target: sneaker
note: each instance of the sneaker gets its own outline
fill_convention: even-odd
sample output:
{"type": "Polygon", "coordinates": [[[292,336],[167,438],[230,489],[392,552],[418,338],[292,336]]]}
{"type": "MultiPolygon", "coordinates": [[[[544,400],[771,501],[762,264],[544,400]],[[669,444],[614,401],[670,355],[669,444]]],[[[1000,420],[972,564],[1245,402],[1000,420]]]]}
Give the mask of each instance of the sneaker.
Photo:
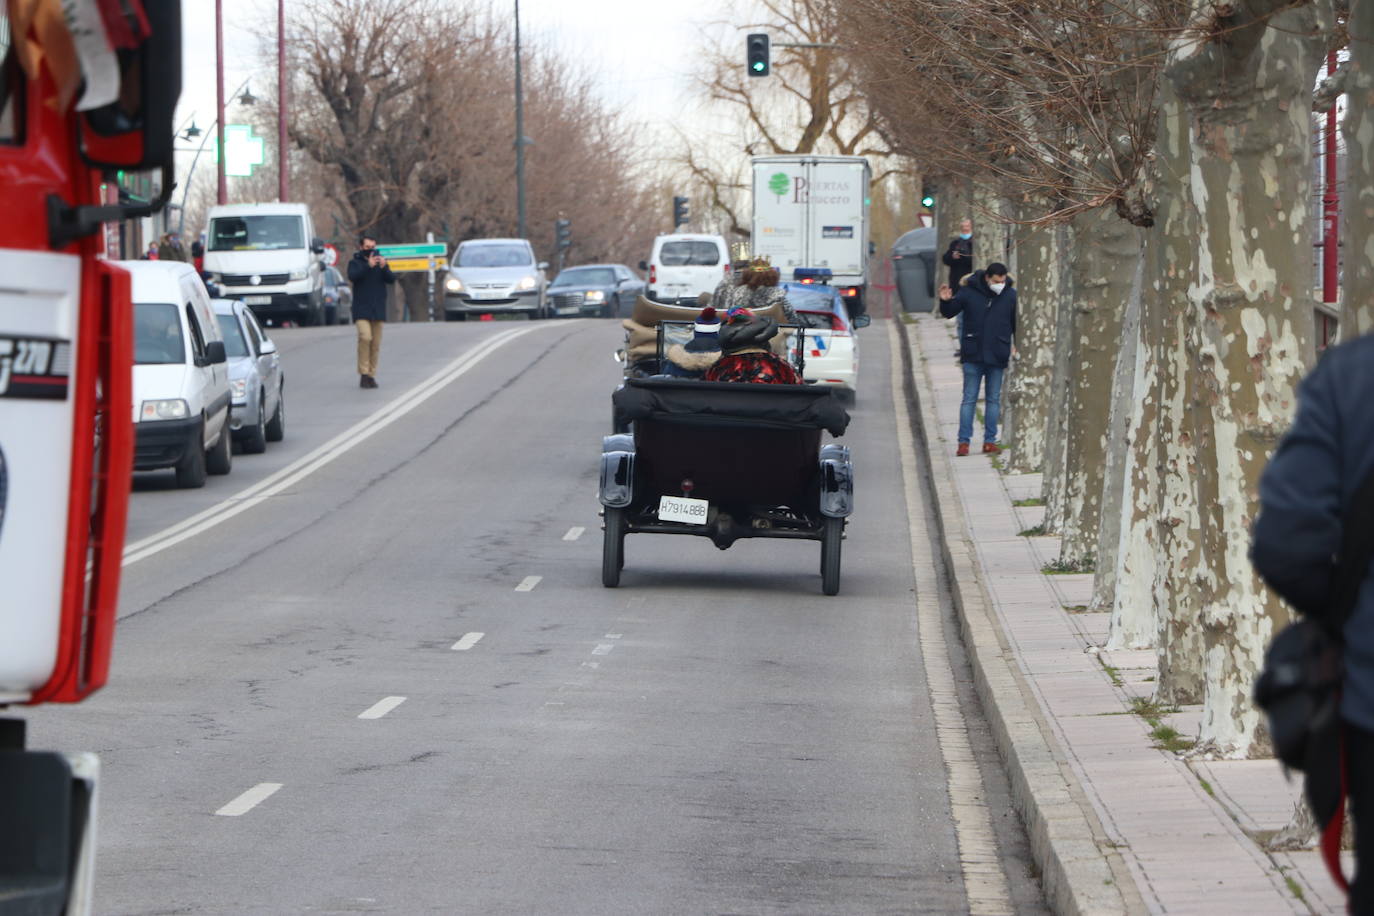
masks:
{"type": "Polygon", "coordinates": [[[983,454],[996,454],[1000,453],[1001,449],[997,444],[989,442],[983,444],[982,451],[983,454]]]}
{"type": "Polygon", "coordinates": [[[969,455],[969,443],[965,442],[959,442],[955,455],[961,457],[969,455]]]}

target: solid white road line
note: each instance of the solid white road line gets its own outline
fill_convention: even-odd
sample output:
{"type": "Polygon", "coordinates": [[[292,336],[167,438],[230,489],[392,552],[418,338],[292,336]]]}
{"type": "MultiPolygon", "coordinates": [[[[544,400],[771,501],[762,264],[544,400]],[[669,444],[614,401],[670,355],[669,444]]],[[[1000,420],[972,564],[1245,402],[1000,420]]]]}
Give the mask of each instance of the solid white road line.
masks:
{"type": "Polygon", "coordinates": [[[542,580],[542,576],[537,576],[534,575],[525,577],[515,589],[516,592],[531,592],[537,587],[542,580]]]}
{"type": "Polygon", "coordinates": [[[485,634],[481,632],[470,632],[465,635],[450,648],[454,651],[465,651],[469,650],[474,646],[483,638],[485,634]]]}
{"type": "Polygon", "coordinates": [[[299,482],[370,438],[415,409],[507,343],[552,323],[542,322],[525,328],[502,332],[460,356],[429,377],[351,427],[285,467],[230,497],[180,522],[127,546],[124,553],[123,565],[127,567],[208,530],[265,501],[299,482]]]}
{"type": "Polygon", "coordinates": [[[215,812],[216,815],[234,817],[242,815],[248,812],[282,788],[283,784],[275,783],[260,783],[242,794],[215,812]]]}
{"type": "Polygon", "coordinates": [[[365,711],[358,715],[358,719],[378,719],[386,715],[404,702],[408,698],[401,696],[391,696],[381,700],[365,711]]]}
{"type": "Polygon", "coordinates": [[[566,541],[576,541],[585,533],[586,527],[574,526],[564,535],[563,540],[566,541]]]}
{"type": "Polygon", "coordinates": [[[612,643],[600,643],[592,652],[592,655],[601,656],[609,655],[616,645],[612,643]]]}
{"type": "Polygon", "coordinates": [[[908,519],[913,569],[916,580],[918,638],[936,727],[936,736],[944,764],[969,913],[973,916],[1000,916],[1013,913],[1006,877],[1002,868],[978,763],[972,752],[946,644],[940,582],[930,537],[925,525],[924,495],[917,480],[916,454],[903,377],[901,345],[897,330],[889,327],[892,389],[897,423],[897,435],[908,519]]]}

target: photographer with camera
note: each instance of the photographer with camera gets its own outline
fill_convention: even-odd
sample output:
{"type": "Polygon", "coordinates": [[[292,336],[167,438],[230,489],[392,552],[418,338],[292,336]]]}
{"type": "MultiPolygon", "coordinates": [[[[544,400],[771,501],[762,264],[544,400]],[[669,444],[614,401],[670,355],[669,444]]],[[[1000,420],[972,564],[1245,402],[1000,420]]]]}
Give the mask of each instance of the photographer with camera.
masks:
{"type": "Polygon", "coordinates": [[[387,311],[388,286],[395,283],[395,277],[386,260],[377,250],[376,239],[365,234],[359,240],[359,249],[349,262],[347,272],[354,291],[352,310],[357,330],[357,367],[362,388],[379,388],[375,378],[383,328],[387,311]]]}

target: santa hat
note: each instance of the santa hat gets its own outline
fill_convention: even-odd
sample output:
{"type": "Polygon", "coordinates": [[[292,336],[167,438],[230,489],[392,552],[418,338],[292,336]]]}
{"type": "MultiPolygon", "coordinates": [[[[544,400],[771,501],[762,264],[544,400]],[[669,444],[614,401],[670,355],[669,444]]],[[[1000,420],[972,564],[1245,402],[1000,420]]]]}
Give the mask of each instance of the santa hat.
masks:
{"type": "Polygon", "coordinates": [[[719,333],[721,325],[716,310],[708,306],[699,315],[696,319],[693,327],[694,333],[693,340],[684,345],[686,350],[693,353],[716,352],[720,350],[719,333]]]}

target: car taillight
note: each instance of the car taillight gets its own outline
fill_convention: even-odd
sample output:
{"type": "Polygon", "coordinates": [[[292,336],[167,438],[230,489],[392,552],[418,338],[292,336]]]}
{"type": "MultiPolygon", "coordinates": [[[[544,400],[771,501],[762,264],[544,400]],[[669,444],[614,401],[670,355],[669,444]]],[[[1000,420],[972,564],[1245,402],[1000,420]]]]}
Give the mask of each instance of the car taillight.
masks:
{"type": "Polygon", "coordinates": [[[730,275],[731,269],[730,265],[728,262],[724,264],[724,273],[727,277],[730,275]]]}
{"type": "Polygon", "coordinates": [[[656,282],[656,265],[650,265],[649,274],[649,283],[652,284],[656,282]]]}

